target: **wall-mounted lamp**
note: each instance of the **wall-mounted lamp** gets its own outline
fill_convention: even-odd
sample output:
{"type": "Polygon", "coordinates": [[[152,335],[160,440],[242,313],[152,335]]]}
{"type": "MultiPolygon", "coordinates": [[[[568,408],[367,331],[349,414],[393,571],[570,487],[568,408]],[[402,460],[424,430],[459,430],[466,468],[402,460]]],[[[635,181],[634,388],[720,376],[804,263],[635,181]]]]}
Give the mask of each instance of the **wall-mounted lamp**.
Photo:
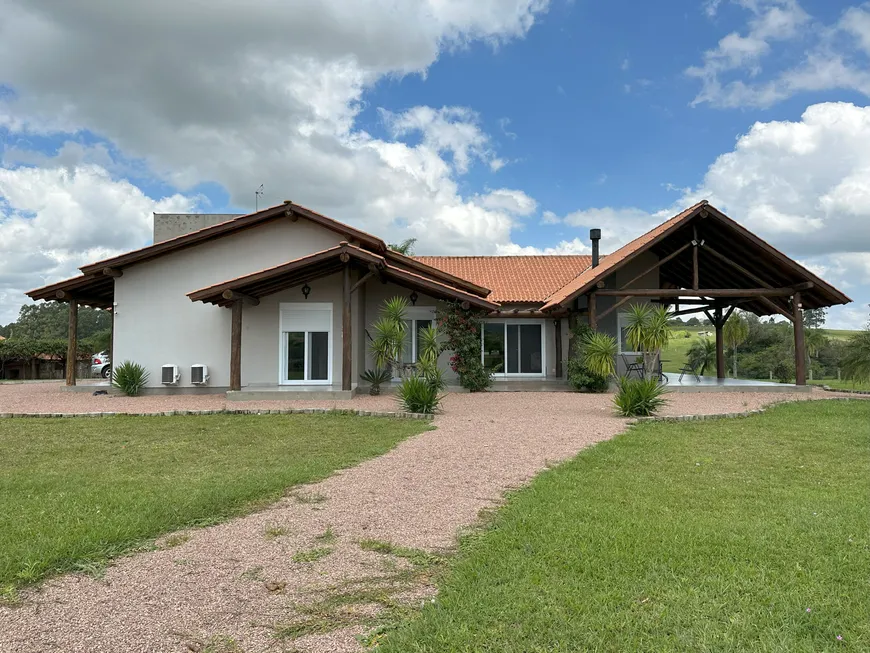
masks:
{"type": "Polygon", "coordinates": [[[306,300],[311,292],[311,288],[306,282],[301,289],[302,292],[305,298],[306,300]]]}
{"type": "Polygon", "coordinates": [[[412,305],[416,305],[416,303],[419,297],[418,296],[416,292],[417,291],[412,291],[409,298],[412,304],[412,305]]]}

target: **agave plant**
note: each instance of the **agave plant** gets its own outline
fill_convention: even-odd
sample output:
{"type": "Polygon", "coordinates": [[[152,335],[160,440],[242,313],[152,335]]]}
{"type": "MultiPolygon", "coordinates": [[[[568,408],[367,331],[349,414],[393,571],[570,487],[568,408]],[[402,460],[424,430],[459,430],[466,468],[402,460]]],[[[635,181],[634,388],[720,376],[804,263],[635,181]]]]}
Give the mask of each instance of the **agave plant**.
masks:
{"type": "Polygon", "coordinates": [[[392,378],[392,374],[390,370],[381,368],[380,368],[366,370],[360,377],[360,378],[370,384],[369,395],[376,396],[380,394],[380,386],[385,383],[389,382],[392,378]]]}
{"type": "Polygon", "coordinates": [[[150,375],[142,365],[129,361],[124,361],[113,370],[112,375],[112,385],[121,390],[126,396],[137,396],[146,385],[150,375]]]}
{"type": "Polygon", "coordinates": [[[667,392],[665,386],[656,379],[630,379],[626,377],[620,377],[618,384],[618,391],[614,398],[614,405],[618,414],[625,417],[652,416],[667,402],[663,395],[667,392]]]}

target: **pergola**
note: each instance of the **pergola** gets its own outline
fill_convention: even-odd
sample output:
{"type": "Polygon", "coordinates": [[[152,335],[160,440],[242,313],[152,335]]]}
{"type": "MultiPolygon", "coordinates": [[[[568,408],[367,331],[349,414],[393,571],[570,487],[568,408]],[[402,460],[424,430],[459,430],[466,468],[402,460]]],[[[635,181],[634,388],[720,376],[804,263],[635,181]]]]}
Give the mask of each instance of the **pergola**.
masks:
{"type": "Polygon", "coordinates": [[[230,390],[241,390],[241,344],[243,305],[258,306],[262,297],[334,274],[342,274],[342,390],[349,391],[352,386],[352,294],[374,278],[385,283],[389,281],[414,290],[419,290],[435,298],[460,302],[464,308],[474,307],[489,310],[497,309],[498,305],[471,291],[488,294],[488,290],[482,289],[469,282],[453,285],[449,283],[453,278],[443,273],[443,280],[422,276],[400,266],[406,262],[389,253],[381,255],[342,241],[338,246],[290,261],[284,264],[246,275],[188,293],[190,300],[231,308],[232,320],[230,351],[230,390]],[[352,272],[358,272],[356,281],[352,277],[352,272]]]}
{"type": "Polygon", "coordinates": [[[571,283],[549,299],[542,310],[546,312],[567,308],[586,313],[591,327],[595,330],[600,320],[634,298],[644,298],[674,307],[673,315],[678,316],[703,311],[715,327],[716,339],[717,377],[722,380],[726,377],[723,332],[724,324],[737,306],[760,316],[778,314],[792,322],[794,331],[796,384],[806,385],[806,361],[802,309],[813,309],[851,302],[848,297],[732,220],[704,200],[604,258],[598,266],[588,268],[571,283]],[[618,286],[608,287],[608,278],[615,279],[615,273],[645,252],[652,252],[659,260],[618,286]],[[643,287],[636,284],[658,270],[659,287],[643,287]],[[606,310],[599,311],[597,299],[601,297],[617,298],[606,310]],[[578,307],[578,297],[586,298],[585,312],[578,307]]]}

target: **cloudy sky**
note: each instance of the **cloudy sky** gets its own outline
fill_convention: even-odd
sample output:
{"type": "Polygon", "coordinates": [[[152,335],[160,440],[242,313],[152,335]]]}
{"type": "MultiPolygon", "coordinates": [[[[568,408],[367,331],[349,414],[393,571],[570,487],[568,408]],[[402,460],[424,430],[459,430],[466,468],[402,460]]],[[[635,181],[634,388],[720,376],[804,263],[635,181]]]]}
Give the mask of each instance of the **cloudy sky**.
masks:
{"type": "Polygon", "coordinates": [[[152,211],[244,212],[253,209],[255,189],[263,183],[265,205],[290,199],[393,240],[417,236],[419,253],[583,253],[590,226],[603,228],[605,249],[613,248],[703,197],[852,296],[856,304],[832,310],[828,325],[854,329],[867,322],[870,278],[870,6],[832,0],[675,0],[666,2],[567,0],[202,0],[0,0],[0,324],[14,320],[26,289],[75,274],[77,265],[149,243],[152,211]]]}

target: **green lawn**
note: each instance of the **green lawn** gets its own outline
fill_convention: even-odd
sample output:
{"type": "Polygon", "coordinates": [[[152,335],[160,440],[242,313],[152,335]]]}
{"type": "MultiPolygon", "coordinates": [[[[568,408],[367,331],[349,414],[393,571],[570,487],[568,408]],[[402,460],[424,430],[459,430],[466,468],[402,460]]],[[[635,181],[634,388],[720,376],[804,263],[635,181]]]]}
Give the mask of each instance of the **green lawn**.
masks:
{"type": "Polygon", "coordinates": [[[484,533],[464,539],[454,566],[441,585],[437,601],[387,637],[383,652],[562,652],[573,651],[728,652],[749,651],[787,653],[870,650],[870,531],[867,512],[870,493],[870,401],[788,404],[749,419],[645,424],[584,452],[574,460],[541,474],[528,488],[515,492],[484,533]]]}
{"type": "Polygon", "coordinates": [[[679,373],[680,368],[685,364],[688,351],[692,344],[698,340],[699,333],[704,332],[713,332],[713,326],[702,327],[681,327],[673,328],[671,338],[667,348],[662,350],[662,368],[665,373],[679,373]],[[684,337],[687,332],[690,336],[688,339],[684,337]]]}
{"type": "Polygon", "coordinates": [[[427,422],[331,414],[323,415],[233,415],[56,419],[0,419],[0,591],[36,581],[50,574],[77,569],[97,569],[106,559],[147,543],[156,536],[179,528],[209,524],[248,511],[278,499],[288,487],[326,477],[333,471],[383,453],[403,439],[429,428],[427,422]]]}
{"type": "Polygon", "coordinates": [[[816,385],[827,385],[833,389],[870,391],[870,384],[855,383],[847,380],[828,379],[809,381],[809,383],[816,385]]]}

